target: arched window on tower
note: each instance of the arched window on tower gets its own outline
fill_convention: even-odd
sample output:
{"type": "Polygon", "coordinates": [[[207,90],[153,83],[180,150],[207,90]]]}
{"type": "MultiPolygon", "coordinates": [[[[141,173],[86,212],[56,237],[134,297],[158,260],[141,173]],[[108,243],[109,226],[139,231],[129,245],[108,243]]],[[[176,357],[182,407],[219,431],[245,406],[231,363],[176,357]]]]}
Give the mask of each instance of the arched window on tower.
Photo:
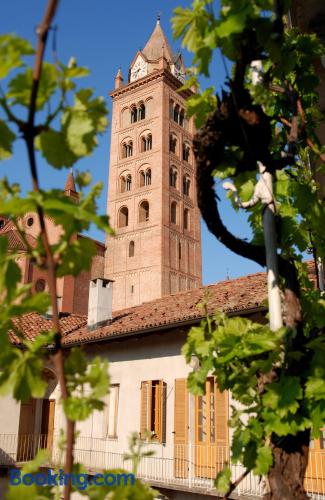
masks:
{"type": "Polygon", "coordinates": [[[139,121],[145,119],[145,107],[144,103],[140,103],[139,107],[138,108],[138,119],[139,121]]]}
{"type": "Polygon", "coordinates": [[[184,161],[189,162],[190,154],[190,147],[188,143],[183,143],[183,150],[182,156],[184,161]]]}
{"type": "Polygon", "coordinates": [[[179,259],[181,260],[182,256],[182,249],[181,242],[179,241],[178,245],[179,253],[178,251],[179,255],[179,259]]]}
{"type": "Polygon", "coordinates": [[[190,196],[190,183],[191,185],[190,179],[188,175],[184,175],[183,178],[183,194],[187,196],[190,196]]]}
{"type": "Polygon", "coordinates": [[[177,142],[177,138],[174,134],[170,134],[169,143],[169,148],[172,153],[176,154],[177,142]]]}
{"type": "Polygon", "coordinates": [[[174,101],[171,99],[170,98],[169,105],[169,113],[170,119],[173,119],[174,115],[174,101]]]}
{"type": "Polygon", "coordinates": [[[146,186],[151,185],[151,170],[152,169],[148,168],[145,173],[145,184],[146,186]]]}
{"type": "Polygon", "coordinates": [[[126,191],[126,180],[124,175],[123,174],[120,178],[120,192],[123,193],[126,191]]]}
{"type": "Polygon", "coordinates": [[[179,116],[179,125],[183,127],[184,125],[184,118],[185,114],[183,109],[181,109],[179,116]]]}
{"type": "Polygon", "coordinates": [[[133,123],[137,122],[138,116],[138,111],[135,105],[133,105],[130,110],[130,115],[131,113],[130,119],[131,123],[133,123]]]}
{"type": "Polygon", "coordinates": [[[150,133],[146,135],[143,135],[141,138],[141,151],[144,152],[152,149],[152,134],[150,133]]]}
{"type": "Polygon", "coordinates": [[[131,191],[132,183],[132,178],[131,174],[128,174],[126,177],[126,191],[131,191]]]}
{"type": "Polygon", "coordinates": [[[135,251],[135,245],[134,241],[130,241],[129,246],[129,258],[134,257],[135,251]]]}
{"type": "Polygon", "coordinates": [[[185,208],[184,211],[184,228],[185,230],[189,230],[190,228],[190,218],[189,209],[185,208]]]}
{"type": "Polygon", "coordinates": [[[176,188],[177,186],[177,170],[173,167],[171,167],[169,173],[169,182],[170,186],[176,188]]]}
{"type": "Polygon", "coordinates": [[[174,110],[174,114],[173,118],[176,123],[179,123],[179,118],[180,108],[178,104],[176,106],[175,104],[174,110]]]}
{"type": "Polygon", "coordinates": [[[122,228],[128,226],[128,215],[129,217],[128,208],[125,206],[124,206],[120,208],[118,216],[118,227],[122,228]]]}
{"type": "Polygon", "coordinates": [[[139,222],[145,222],[149,221],[149,205],[148,201],[145,200],[141,202],[139,206],[139,222]]]}
{"type": "Polygon", "coordinates": [[[139,186],[141,187],[145,186],[145,172],[141,170],[139,173],[139,186]]]}
{"type": "Polygon", "coordinates": [[[171,206],[170,219],[173,224],[177,224],[177,204],[174,200],[171,204],[171,206]]]}
{"type": "Polygon", "coordinates": [[[130,141],[124,141],[122,144],[122,158],[126,158],[132,156],[133,154],[133,143],[130,139],[130,141]]]}

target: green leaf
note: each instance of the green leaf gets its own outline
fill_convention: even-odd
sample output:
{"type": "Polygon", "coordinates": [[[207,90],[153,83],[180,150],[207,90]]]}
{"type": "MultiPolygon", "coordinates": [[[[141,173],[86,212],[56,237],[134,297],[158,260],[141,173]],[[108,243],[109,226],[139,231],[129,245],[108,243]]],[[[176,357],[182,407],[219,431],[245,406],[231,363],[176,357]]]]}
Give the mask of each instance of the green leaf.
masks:
{"type": "MultiPolygon", "coordinates": [[[[32,68],[26,68],[25,72],[17,74],[9,83],[7,97],[12,98],[15,104],[19,104],[25,107],[29,107],[30,103],[33,79],[32,68]]],[[[41,110],[58,87],[58,74],[55,65],[44,62],[42,66],[42,70],[40,82],[38,90],[36,105],[37,110],[41,110]]]]}
{"type": "Polygon", "coordinates": [[[22,56],[29,55],[34,53],[33,49],[30,43],[22,38],[14,34],[7,34],[5,35],[0,35],[0,78],[4,78],[14,69],[23,65],[22,56]]]}
{"type": "Polygon", "coordinates": [[[259,448],[258,447],[257,453],[256,464],[254,469],[254,473],[257,475],[262,475],[267,474],[267,473],[273,462],[273,457],[271,448],[268,446],[263,446],[259,448]]]}
{"type": "Polygon", "coordinates": [[[229,489],[231,480],[231,471],[229,467],[225,467],[221,472],[219,472],[215,481],[215,486],[218,492],[222,493],[226,493],[229,489]]]}
{"type": "Polygon", "coordinates": [[[66,136],[63,132],[58,132],[54,130],[48,130],[42,132],[36,139],[36,146],[41,152],[43,156],[47,161],[51,165],[56,168],[69,167],[73,165],[79,158],[73,153],[68,144],[66,136]]]}
{"type": "Polygon", "coordinates": [[[0,120],[0,160],[4,160],[10,158],[12,155],[12,146],[14,139],[15,141],[16,136],[10,129],[4,121],[0,120]]]}

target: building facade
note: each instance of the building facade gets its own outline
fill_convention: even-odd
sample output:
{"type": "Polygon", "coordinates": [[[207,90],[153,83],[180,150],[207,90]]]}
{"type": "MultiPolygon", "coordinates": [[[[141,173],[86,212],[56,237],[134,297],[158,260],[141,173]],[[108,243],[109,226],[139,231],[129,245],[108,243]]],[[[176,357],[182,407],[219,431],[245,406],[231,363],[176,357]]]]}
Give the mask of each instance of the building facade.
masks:
{"type": "Polygon", "coordinates": [[[138,51],[130,67],[128,82],[124,85],[120,69],[115,80],[115,89],[110,93],[113,103],[109,178],[108,211],[116,236],[108,238],[105,272],[107,278],[114,280],[113,311],[174,293],[194,289],[201,285],[201,255],[200,220],[195,191],[195,164],[192,149],[194,126],[193,120],[187,120],[185,113],[185,99],[192,91],[178,91],[184,81],[184,65],[180,54],[175,58],[158,20],[154,30],[143,50],[138,51]]]}

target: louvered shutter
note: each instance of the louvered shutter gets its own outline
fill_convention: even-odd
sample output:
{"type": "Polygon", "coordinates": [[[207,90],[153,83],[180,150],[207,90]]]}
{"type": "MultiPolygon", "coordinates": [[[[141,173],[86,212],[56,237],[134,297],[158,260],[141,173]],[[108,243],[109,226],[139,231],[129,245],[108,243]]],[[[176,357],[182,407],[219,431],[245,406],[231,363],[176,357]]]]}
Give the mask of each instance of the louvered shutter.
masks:
{"type": "Polygon", "coordinates": [[[188,457],[188,400],[187,379],[176,379],[175,382],[174,416],[174,467],[175,477],[184,478],[188,477],[188,470],[189,466],[188,457]]]}
{"type": "Polygon", "coordinates": [[[167,388],[166,383],[160,380],[157,387],[156,392],[156,399],[157,417],[156,415],[157,421],[157,426],[155,425],[158,441],[163,444],[166,440],[165,438],[166,434],[166,394],[167,388]]]}
{"type": "Polygon", "coordinates": [[[151,381],[142,381],[141,384],[141,396],[140,419],[140,438],[145,439],[145,435],[148,430],[149,432],[149,418],[151,411],[151,400],[150,402],[151,394],[151,381]]]}
{"type": "Polygon", "coordinates": [[[223,390],[222,394],[218,389],[217,384],[215,384],[215,404],[216,426],[216,444],[220,446],[228,446],[228,392],[223,390]]]}

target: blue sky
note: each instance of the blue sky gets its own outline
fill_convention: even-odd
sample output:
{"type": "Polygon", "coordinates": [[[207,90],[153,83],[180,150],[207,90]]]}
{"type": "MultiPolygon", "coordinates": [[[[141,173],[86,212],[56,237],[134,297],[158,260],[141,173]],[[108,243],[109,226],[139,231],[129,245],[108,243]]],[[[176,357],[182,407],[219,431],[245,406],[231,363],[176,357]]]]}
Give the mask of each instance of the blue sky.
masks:
{"type": "MultiPolygon", "coordinates": [[[[181,0],[123,0],[119,2],[104,0],[61,0],[55,22],[57,26],[57,50],[60,61],[67,62],[71,56],[76,57],[79,65],[84,65],[90,67],[91,75],[83,80],[82,85],[94,88],[97,95],[103,95],[111,109],[110,99],[107,94],[114,87],[114,78],[118,68],[122,68],[123,76],[127,77],[129,65],[138,49],[144,46],[155,25],[157,13],[161,14],[161,24],[175,52],[180,48],[180,42],[172,39],[170,20],[174,9],[177,5],[189,6],[191,1],[181,0]]],[[[202,247],[203,283],[207,284],[260,270],[259,266],[230,252],[213,237],[202,223],[202,247]]],[[[14,32],[28,39],[35,45],[35,29],[42,17],[47,0],[33,0],[25,3],[20,0],[9,0],[1,3],[1,33],[14,32]]],[[[90,170],[94,181],[102,180],[105,187],[100,200],[100,210],[103,214],[106,210],[110,132],[109,127],[107,132],[100,138],[98,147],[93,155],[79,162],[77,168],[90,170]]],[[[29,188],[30,182],[26,165],[27,159],[23,141],[16,141],[13,159],[3,162],[0,166],[0,176],[6,175],[12,181],[18,181],[25,189],[29,188]]],[[[249,231],[244,214],[235,213],[224,198],[222,191],[219,186],[218,193],[222,198],[221,212],[227,225],[240,237],[249,237],[249,231]]],[[[63,186],[68,171],[58,171],[49,167],[39,157],[38,162],[42,187],[46,188],[63,186]]],[[[210,72],[210,78],[201,82],[203,86],[214,85],[219,89],[225,77],[224,69],[220,55],[216,54],[210,72]]],[[[50,36],[46,57],[51,62],[51,45],[52,41],[50,36]]],[[[191,64],[191,55],[183,51],[187,66],[191,64]]],[[[92,236],[98,239],[104,239],[100,233],[93,231],[92,236]]],[[[219,2],[215,2],[217,11],[219,2]]]]}

